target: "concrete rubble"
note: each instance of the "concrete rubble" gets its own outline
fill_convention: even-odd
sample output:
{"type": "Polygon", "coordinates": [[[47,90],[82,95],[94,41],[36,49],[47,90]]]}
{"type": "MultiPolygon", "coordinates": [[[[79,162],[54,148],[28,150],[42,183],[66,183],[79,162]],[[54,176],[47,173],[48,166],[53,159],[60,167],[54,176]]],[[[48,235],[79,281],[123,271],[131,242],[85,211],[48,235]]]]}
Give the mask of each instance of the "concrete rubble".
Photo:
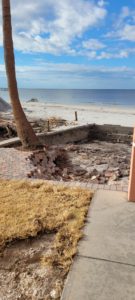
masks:
{"type": "Polygon", "coordinates": [[[130,164],[131,148],[129,145],[121,144],[117,144],[97,141],[92,143],[78,144],[72,144],[64,146],[55,146],[45,147],[44,150],[34,151],[28,158],[34,168],[28,175],[28,177],[33,178],[54,180],[63,181],[76,181],[92,183],[97,184],[105,184],[109,185],[120,184],[127,184],[128,180],[130,164]]]}

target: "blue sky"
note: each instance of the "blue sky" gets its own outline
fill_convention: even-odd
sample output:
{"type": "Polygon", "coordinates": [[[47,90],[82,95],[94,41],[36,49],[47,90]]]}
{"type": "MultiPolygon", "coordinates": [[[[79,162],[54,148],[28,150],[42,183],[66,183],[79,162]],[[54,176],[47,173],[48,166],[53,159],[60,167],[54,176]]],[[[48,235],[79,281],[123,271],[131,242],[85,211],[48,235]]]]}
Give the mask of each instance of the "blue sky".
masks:
{"type": "MultiPolygon", "coordinates": [[[[15,51],[17,78],[19,87],[35,88],[127,88],[135,88],[135,0],[112,0],[108,1],[98,0],[33,0],[23,0],[23,6],[21,0],[11,0],[12,14],[13,34],[15,51]]],[[[0,10],[0,86],[6,86],[6,79],[3,56],[2,33],[2,27],[1,8],[0,10]]]]}

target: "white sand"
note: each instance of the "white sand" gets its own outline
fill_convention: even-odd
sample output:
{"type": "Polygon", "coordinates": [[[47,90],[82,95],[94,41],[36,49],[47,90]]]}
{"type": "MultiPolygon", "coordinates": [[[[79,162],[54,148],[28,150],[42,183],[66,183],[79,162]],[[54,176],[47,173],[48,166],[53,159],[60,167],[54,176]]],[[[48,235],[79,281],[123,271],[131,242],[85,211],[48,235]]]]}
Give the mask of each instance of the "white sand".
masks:
{"type": "Polygon", "coordinates": [[[103,107],[91,105],[87,106],[63,105],[55,105],[47,103],[47,104],[41,102],[37,103],[24,103],[23,107],[25,108],[25,111],[28,116],[33,118],[37,118],[46,119],[53,116],[58,117],[60,117],[67,120],[71,122],[75,120],[75,111],[79,112],[78,113],[78,125],[86,124],[90,124],[94,123],[99,124],[105,124],[120,125],[132,127],[135,126],[135,109],[131,109],[112,107],[103,107]]]}
{"type": "MultiPolygon", "coordinates": [[[[96,123],[97,124],[107,124],[127,126],[131,127],[135,126],[135,109],[127,108],[118,108],[115,106],[110,107],[89,105],[78,106],[74,105],[62,105],[39,102],[31,103],[33,102],[23,102],[22,104],[26,114],[28,118],[41,119],[47,119],[51,117],[59,117],[66,120],[72,123],[75,119],[75,111],[79,112],[78,113],[78,120],[77,125],[90,124],[96,123]]],[[[10,112],[8,113],[3,113],[3,117],[6,116],[4,117],[10,118],[11,114],[10,112]]]]}

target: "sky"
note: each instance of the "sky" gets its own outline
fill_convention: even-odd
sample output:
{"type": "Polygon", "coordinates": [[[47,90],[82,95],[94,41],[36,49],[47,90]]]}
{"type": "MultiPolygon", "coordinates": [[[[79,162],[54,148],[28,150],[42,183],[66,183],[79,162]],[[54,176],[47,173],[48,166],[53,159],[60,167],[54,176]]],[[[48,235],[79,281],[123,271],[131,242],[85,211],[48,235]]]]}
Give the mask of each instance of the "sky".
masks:
{"type": "MultiPolygon", "coordinates": [[[[109,89],[135,89],[135,0],[63,0],[22,0],[10,0],[11,4],[13,37],[14,45],[18,86],[21,88],[60,88],[109,89]]],[[[7,87],[6,76],[4,64],[2,26],[2,12],[0,3],[0,87],[7,87]]]]}

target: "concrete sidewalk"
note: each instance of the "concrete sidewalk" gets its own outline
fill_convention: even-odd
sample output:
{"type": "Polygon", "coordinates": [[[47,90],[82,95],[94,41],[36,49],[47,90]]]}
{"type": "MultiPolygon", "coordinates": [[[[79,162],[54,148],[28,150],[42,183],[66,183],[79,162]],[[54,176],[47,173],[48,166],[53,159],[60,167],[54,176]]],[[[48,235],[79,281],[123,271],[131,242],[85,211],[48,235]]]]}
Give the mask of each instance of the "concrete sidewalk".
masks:
{"type": "Polygon", "coordinates": [[[62,300],[135,300],[135,203],[131,203],[127,202],[127,193],[121,192],[100,190],[96,192],[91,204],[88,216],[88,222],[85,228],[85,234],[84,239],[80,242],[78,255],[76,257],[68,276],[62,296],[62,300]]]}

